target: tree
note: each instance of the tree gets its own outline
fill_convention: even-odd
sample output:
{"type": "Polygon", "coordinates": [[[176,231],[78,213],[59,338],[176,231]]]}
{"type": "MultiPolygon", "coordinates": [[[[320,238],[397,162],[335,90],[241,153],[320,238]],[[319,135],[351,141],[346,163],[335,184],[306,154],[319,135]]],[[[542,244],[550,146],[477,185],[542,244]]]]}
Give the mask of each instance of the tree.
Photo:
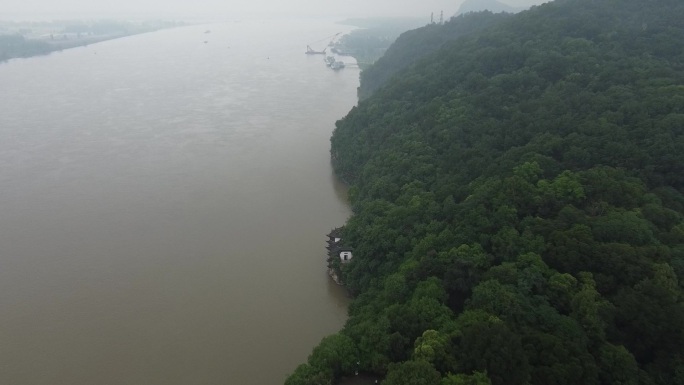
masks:
{"type": "Polygon", "coordinates": [[[530,378],[530,369],[520,336],[506,326],[501,320],[491,319],[485,320],[477,320],[460,330],[462,334],[457,337],[457,360],[459,364],[458,372],[486,371],[493,385],[514,384],[526,384],[530,378]]]}
{"type": "Polygon", "coordinates": [[[458,374],[455,375],[451,374],[446,377],[442,379],[441,385],[490,385],[492,384],[486,373],[475,371],[472,375],[458,374]]]}
{"type": "Polygon", "coordinates": [[[389,365],[387,375],[383,383],[385,385],[440,385],[441,374],[428,362],[423,360],[411,360],[400,363],[394,363],[389,365]]]}
{"type": "Polygon", "coordinates": [[[582,326],[587,334],[596,345],[605,340],[605,333],[606,323],[603,318],[602,315],[609,311],[610,305],[596,290],[593,278],[591,274],[585,273],[580,274],[581,287],[579,291],[573,298],[571,302],[572,311],[571,316],[579,322],[582,326]]]}
{"type": "Polygon", "coordinates": [[[425,331],[422,336],[417,338],[414,345],[414,349],[412,359],[417,360],[423,360],[429,362],[439,371],[444,373],[455,368],[456,363],[454,359],[451,355],[452,348],[449,337],[447,334],[430,329],[425,331]]]}
{"type": "Polygon", "coordinates": [[[600,348],[597,358],[600,365],[600,377],[603,384],[626,385],[635,385],[639,384],[639,369],[635,359],[624,346],[616,346],[609,343],[604,343],[600,348]]]}
{"type": "Polygon", "coordinates": [[[332,385],[332,378],[328,372],[319,370],[308,364],[300,364],[295,370],[285,381],[285,385],[332,385]]]}
{"type": "Polygon", "coordinates": [[[356,347],[352,339],[344,334],[337,333],[333,335],[325,337],[313,351],[308,360],[311,367],[322,372],[329,373],[331,378],[338,378],[343,375],[354,373],[358,368],[358,355],[356,347]]]}

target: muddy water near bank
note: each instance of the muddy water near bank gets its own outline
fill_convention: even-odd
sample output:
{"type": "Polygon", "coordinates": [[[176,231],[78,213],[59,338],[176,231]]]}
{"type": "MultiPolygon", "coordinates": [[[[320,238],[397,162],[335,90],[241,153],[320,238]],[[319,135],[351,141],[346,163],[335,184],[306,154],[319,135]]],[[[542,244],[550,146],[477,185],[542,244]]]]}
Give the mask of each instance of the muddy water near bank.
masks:
{"type": "Polygon", "coordinates": [[[344,187],[334,180],[329,161],[329,138],[336,122],[355,104],[358,70],[350,66],[336,73],[325,67],[321,57],[302,54],[307,43],[345,28],[331,23],[254,21],[174,29],[115,40],[45,56],[0,64],[0,318],[0,384],[279,384],[303,360],[322,337],[339,329],[346,319],[347,295],[327,277],[325,267],[325,233],[344,222],[349,214],[344,187]]]}

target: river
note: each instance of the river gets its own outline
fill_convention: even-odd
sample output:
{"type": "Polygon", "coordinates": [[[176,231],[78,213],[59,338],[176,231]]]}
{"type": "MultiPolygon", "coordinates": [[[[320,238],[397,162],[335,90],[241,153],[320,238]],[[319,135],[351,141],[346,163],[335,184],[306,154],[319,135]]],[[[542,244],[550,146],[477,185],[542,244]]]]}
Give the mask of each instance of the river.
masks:
{"type": "Polygon", "coordinates": [[[322,56],[303,54],[307,43],[350,28],[323,21],[241,21],[163,30],[63,51],[46,56],[0,62],[0,384],[101,384],[281,384],[323,337],[340,329],[346,320],[347,296],[325,274],[325,234],[350,216],[345,189],[334,177],[329,163],[329,139],[335,124],[355,104],[359,69],[351,65],[337,72],[325,67],[322,56]]]}

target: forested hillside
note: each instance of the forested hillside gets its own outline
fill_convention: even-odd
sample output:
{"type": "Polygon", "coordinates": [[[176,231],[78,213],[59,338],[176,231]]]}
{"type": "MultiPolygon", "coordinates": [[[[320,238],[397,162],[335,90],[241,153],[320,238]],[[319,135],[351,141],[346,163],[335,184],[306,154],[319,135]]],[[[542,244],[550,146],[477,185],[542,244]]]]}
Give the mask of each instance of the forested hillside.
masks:
{"type": "Polygon", "coordinates": [[[456,15],[459,15],[471,12],[477,12],[486,10],[495,13],[499,13],[503,12],[510,13],[516,13],[521,11],[525,9],[524,7],[514,7],[496,0],[465,0],[459,7],[458,12],[457,10],[456,15]]]}
{"type": "Polygon", "coordinates": [[[348,19],[340,22],[340,24],[350,25],[358,27],[342,37],[339,41],[334,44],[333,51],[339,53],[355,57],[357,63],[362,70],[369,68],[373,63],[383,56],[385,52],[403,32],[416,28],[424,24],[424,20],[420,18],[366,18],[362,19],[348,19]]]}
{"type": "MultiPolygon", "coordinates": [[[[339,122],[333,135],[331,153],[336,172],[351,184],[350,197],[354,213],[344,228],[343,237],[354,250],[353,262],[338,267],[341,276],[355,296],[348,321],[341,333],[325,338],[285,384],[328,384],[357,370],[384,375],[384,385],[527,384],[684,384],[684,12],[682,0],[558,0],[500,20],[447,43],[397,74],[339,122]]],[[[427,41],[450,25],[415,30],[414,45],[404,44],[402,57],[419,57],[427,41]]],[[[487,13],[456,18],[453,23],[469,23],[487,13]]]]}
{"type": "Polygon", "coordinates": [[[493,14],[488,11],[454,18],[443,25],[435,24],[429,24],[424,27],[404,32],[378,61],[374,66],[364,70],[361,74],[361,83],[359,89],[359,96],[361,100],[368,98],[373,92],[384,85],[394,76],[401,71],[406,69],[423,57],[433,53],[439,49],[447,42],[462,36],[482,30],[506,18],[509,14],[493,14]]]}

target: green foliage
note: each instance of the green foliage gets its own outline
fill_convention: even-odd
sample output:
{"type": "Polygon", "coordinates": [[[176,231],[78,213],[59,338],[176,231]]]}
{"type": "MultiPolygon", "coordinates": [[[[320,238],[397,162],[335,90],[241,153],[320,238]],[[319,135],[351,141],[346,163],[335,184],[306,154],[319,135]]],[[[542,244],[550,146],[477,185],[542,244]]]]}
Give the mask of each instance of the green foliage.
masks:
{"type": "Polygon", "coordinates": [[[632,243],[638,245],[644,245],[654,243],[652,227],[652,223],[644,219],[637,212],[613,211],[604,216],[599,218],[593,223],[593,231],[595,239],[603,242],[632,243]]]}
{"type": "Polygon", "coordinates": [[[352,184],[350,196],[354,212],[345,228],[345,237],[355,249],[355,259],[341,271],[350,290],[356,295],[344,332],[357,347],[362,369],[387,376],[386,383],[599,384],[674,384],[684,380],[684,141],[684,52],[679,48],[684,38],[684,2],[672,0],[557,0],[510,17],[481,14],[461,16],[442,26],[429,26],[403,35],[376,66],[364,72],[362,83],[369,96],[338,122],[330,143],[334,170],[352,184]]]}
{"type": "Polygon", "coordinates": [[[353,56],[361,68],[365,69],[379,59],[392,44],[401,33],[424,24],[424,20],[417,18],[367,18],[365,19],[348,19],[341,22],[342,24],[353,25],[361,28],[354,30],[341,38],[339,42],[335,44],[335,48],[339,52],[353,56]]]}
{"type": "Polygon", "coordinates": [[[448,341],[447,336],[442,334],[435,330],[426,330],[420,338],[416,339],[414,352],[413,355],[413,359],[426,361],[434,364],[437,361],[446,359],[447,355],[448,341]]]}
{"type": "Polygon", "coordinates": [[[423,360],[412,360],[404,362],[391,364],[389,367],[387,375],[383,383],[385,385],[439,385],[441,376],[439,372],[435,370],[433,366],[428,362],[423,360]]]}
{"type": "Polygon", "coordinates": [[[508,16],[507,14],[493,14],[489,11],[476,14],[472,14],[468,17],[460,16],[448,21],[442,26],[429,24],[424,27],[402,33],[397,40],[374,65],[362,71],[359,93],[360,99],[365,99],[378,89],[390,81],[394,75],[409,67],[421,58],[435,52],[445,43],[463,36],[480,31],[498,22],[508,16]]]}
{"type": "Polygon", "coordinates": [[[332,377],[338,377],[352,373],[358,368],[357,364],[358,356],[356,347],[352,339],[345,335],[341,334],[336,334],[324,338],[311,354],[308,361],[311,367],[323,372],[328,371],[332,377]]]}
{"type": "Polygon", "coordinates": [[[462,333],[456,344],[456,356],[459,372],[468,373],[475,371],[486,371],[493,385],[514,384],[524,384],[529,381],[530,369],[527,356],[524,352],[521,338],[503,322],[493,322],[487,321],[474,323],[461,331],[462,333]]]}
{"type": "Polygon", "coordinates": [[[601,315],[610,305],[606,300],[602,298],[596,289],[595,284],[590,274],[580,273],[581,287],[572,299],[571,303],[572,311],[570,315],[580,323],[588,337],[595,341],[602,341],[606,338],[604,331],[606,326],[604,319],[601,315]]]}
{"type": "Polygon", "coordinates": [[[634,358],[624,346],[615,346],[609,343],[605,343],[599,350],[598,360],[602,369],[600,377],[602,382],[606,384],[627,385],[637,385],[639,382],[639,371],[637,363],[634,358]]]}
{"type": "Polygon", "coordinates": [[[455,375],[450,375],[443,379],[440,385],[491,385],[491,382],[485,373],[475,371],[472,375],[459,374],[455,375]]]}
{"type": "Polygon", "coordinates": [[[296,369],[293,374],[291,374],[285,382],[285,385],[332,385],[332,377],[326,372],[317,369],[308,364],[301,364],[296,369]]]}

